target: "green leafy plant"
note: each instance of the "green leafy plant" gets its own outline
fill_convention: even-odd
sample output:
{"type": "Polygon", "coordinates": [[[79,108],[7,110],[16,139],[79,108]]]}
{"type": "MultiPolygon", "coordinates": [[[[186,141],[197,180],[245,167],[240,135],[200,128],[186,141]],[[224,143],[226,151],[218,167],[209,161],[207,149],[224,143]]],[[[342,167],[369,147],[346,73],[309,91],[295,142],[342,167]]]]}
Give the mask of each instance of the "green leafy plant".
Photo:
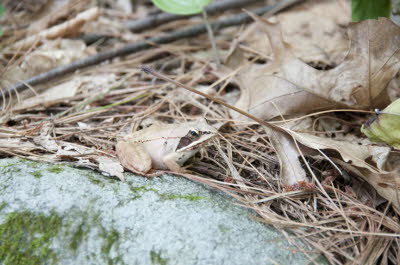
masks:
{"type": "Polygon", "coordinates": [[[152,0],[153,3],[159,8],[165,12],[180,15],[193,15],[197,14],[202,13],[204,22],[207,28],[208,35],[211,42],[214,53],[215,60],[218,66],[220,62],[218,52],[214,35],[210,24],[207,18],[207,14],[204,7],[208,5],[212,0],[152,0]]]}
{"type": "MultiPolygon", "coordinates": [[[[4,8],[1,4],[0,7],[0,18],[4,13],[4,8]]],[[[1,27],[0,28],[0,36],[4,35],[3,34],[3,31],[1,27]]]]}
{"type": "Polygon", "coordinates": [[[182,15],[187,15],[198,14],[202,12],[204,7],[208,5],[211,1],[212,0],[152,0],[153,3],[159,8],[165,12],[182,15]]]}
{"type": "Polygon", "coordinates": [[[400,99],[397,99],[388,106],[382,111],[377,111],[377,117],[370,119],[367,123],[362,126],[361,130],[371,141],[380,142],[384,142],[396,148],[400,149],[400,99]]]}
{"type": "Polygon", "coordinates": [[[352,10],[352,22],[356,22],[368,19],[375,19],[379,17],[390,17],[391,7],[391,0],[352,0],[351,4],[352,10]]]}

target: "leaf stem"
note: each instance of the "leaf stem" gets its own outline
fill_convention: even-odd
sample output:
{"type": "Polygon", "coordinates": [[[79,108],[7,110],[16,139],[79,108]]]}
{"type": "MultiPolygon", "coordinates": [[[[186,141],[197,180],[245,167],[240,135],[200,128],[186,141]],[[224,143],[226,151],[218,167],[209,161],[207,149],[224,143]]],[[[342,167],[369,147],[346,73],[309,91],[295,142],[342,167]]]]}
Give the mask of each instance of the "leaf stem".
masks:
{"type": "Polygon", "coordinates": [[[220,65],[220,59],[218,50],[214,33],[208,20],[207,13],[204,7],[202,10],[203,21],[207,29],[207,33],[212,46],[212,49],[214,54],[214,58],[218,68],[220,65]]]}

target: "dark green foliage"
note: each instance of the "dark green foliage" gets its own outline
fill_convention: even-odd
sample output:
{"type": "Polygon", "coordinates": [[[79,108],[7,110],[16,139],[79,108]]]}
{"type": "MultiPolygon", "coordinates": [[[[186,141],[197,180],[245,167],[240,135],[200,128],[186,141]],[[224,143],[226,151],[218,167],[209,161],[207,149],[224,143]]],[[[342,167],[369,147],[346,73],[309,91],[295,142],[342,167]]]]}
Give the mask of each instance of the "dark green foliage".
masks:
{"type": "Polygon", "coordinates": [[[352,0],[352,22],[356,22],[368,19],[375,19],[379,17],[390,17],[391,7],[391,0],[352,0]]]}

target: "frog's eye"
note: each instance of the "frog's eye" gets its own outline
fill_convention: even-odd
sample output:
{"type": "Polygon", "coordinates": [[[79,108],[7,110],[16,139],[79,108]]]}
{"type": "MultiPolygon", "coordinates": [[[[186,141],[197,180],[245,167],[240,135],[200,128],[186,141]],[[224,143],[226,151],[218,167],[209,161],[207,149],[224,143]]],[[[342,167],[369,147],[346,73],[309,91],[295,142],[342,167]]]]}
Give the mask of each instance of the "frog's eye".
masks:
{"type": "Polygon", "coordinates": [[[197,136],[200,134],[195,130],[191,130],[189,131],[192,136],[197,136]]]}

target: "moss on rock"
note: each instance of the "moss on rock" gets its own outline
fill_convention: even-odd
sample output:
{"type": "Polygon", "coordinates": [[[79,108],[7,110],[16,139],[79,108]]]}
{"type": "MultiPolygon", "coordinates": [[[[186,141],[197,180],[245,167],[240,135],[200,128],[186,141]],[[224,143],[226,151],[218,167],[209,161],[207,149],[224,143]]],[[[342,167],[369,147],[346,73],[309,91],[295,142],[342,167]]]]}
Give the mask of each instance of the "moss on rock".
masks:
{"type": "Polygon", "coordinates": [[[32,171],[34,172],[30,172],[30,173],[33,177],[38,178],[42,177],[44,175],[40,172],[42,171],[32,171]]]}
{"type": "Polygon", "coordinates": [[[52,239],[59,233],[62,224],[61,219],[57,214],[53,212],[49,215],[39,214],[28,211],[22,211],[8,213],[4,221],[0,226],[0,260],[3,265],[13,265],[17,264],[22,265],[51,264],[56,264],[57,260],[57,257],[55,253],[50,247],[52,239]]]}
{"type": "Polygon", "coordinates": [[[168,259],[162,258],[161,253],[161,251],[157,252],[153,250],[151,250],[150,253],[150,260],[152,265],[167,265],[168,259]]]}
{"type": "Polygon", "coordinates": [[[56,174],[63,172],[64,170],[64,168],[58,165],[54,165],[52,166],[48,168],[47,167],[47,171],[51,172],[52,173],[58,173],[56,174]]]}
{"type": "Polygon", "coordinates": [[[158,193],[159,197],[163,200],[168,200],[183,199],[191,201],[195,201],[204,200],[207,198],[201,196],[193,195],[186,195],[176,194],[158,193]]]}
{"type": "Polygon", "coordinates": [[[102,227],[101,237],[103,238],[103,243],[101,247],[101,251],[103,256],[109,265],[118,264],[124,264],[122,257],[122,256],[119,252],[119,244],[120,234],[117,230],[113,229],[109,231],[108,231],[102,227]],[[113,247],[117,255],[112,255],[111,250],[113,247]]]}

